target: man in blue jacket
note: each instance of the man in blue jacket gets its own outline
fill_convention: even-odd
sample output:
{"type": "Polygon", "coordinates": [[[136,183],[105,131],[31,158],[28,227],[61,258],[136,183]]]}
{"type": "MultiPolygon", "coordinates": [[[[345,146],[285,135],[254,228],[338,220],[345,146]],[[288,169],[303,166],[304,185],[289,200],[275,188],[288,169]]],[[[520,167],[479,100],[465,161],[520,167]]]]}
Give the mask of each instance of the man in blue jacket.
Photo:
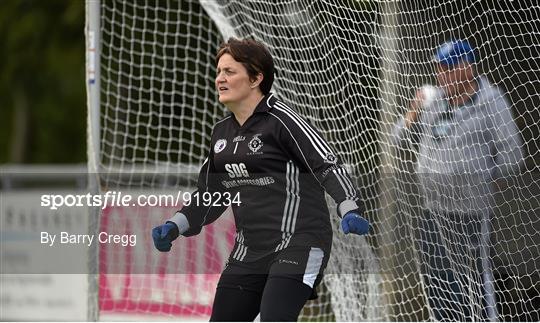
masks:
{"type": "Polygon", "coordinates": [[[458,321],[496,319],[496,308],[492,273],[489,258],[490,219],[493,215],[494,199],[493,179],[517,171],[523,158],[521,150],[522,140],[512,116],[510,107],[502,92],[484,77],[476,73],[474,48],[466,41],[459,40],[446,42],[435,53],[438,87],[424,86],[419,90],[408,111],[397,123],[394,130],[395,143],[404,148],[414,148],[418,150],[416,170],[423,199],[424,213],[419,223],[422,272],[427,289],[428,300],[436,320],[458,321]],[[471,304],[483,304],[477,311],[471,304]]]}

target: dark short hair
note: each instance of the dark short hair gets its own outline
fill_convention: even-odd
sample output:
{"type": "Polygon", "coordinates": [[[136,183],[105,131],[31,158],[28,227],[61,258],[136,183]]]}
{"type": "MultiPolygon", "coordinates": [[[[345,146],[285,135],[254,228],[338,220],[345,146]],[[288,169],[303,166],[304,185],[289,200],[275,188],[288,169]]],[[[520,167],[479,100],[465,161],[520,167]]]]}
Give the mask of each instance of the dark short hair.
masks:
{"type": "Polygon", "coordinates": [[[234,59],[242,64],[246,69],[250,79],[255,79],[259,73],[263,73],[263,79],[259,86],[263,94],[265,95],[269,93],[274,80],[274,65],[272,56],[264,44],[253,39],[243,39],[229,38],[227,42],[222,43],[216,55],[216,65],[223,54],[230,54],[234,59]]]}

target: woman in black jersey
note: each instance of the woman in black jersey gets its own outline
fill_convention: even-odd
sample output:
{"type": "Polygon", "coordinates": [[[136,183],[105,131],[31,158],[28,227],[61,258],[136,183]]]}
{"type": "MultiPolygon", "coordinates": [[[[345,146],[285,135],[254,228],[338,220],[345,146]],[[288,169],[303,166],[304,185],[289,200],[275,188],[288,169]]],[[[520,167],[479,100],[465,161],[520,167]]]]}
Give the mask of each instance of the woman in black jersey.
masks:
{"type": "MultiPolygon", "coordinates": [[[[230,114],[214,125],[208,157],[200,170],[197,193],[203,193],[239,195],[241,204],[232,204],[236,227],[236,242],[218,284],[210,321],[252,321],[260,313],[261,321],[295,321],[307,300],[316,296],[315,289],[320,282],[329,257],[332,240],[332,230],[325,198],[325,190],[336,202],[344,233],[367,234],[370,223],[362,217],[364,208],[358,193],[342,163],[322,136],[308,122],[270,92],[274,78],[274,63],[271,55],[263,44],[251,39],[240,40],[232,38],[220,46],[216,57],[217,71],[215,83],[220,102],[230,110],[230,114]]],[[[183,208],[164,224],[153,229],[152,236],[158,251],[169,251],[173,241],[180,235],[188,237],[199,233],[204,225],[212,223],[225,211],[226,205],[198,205],[193,203],[183,208]]]]}

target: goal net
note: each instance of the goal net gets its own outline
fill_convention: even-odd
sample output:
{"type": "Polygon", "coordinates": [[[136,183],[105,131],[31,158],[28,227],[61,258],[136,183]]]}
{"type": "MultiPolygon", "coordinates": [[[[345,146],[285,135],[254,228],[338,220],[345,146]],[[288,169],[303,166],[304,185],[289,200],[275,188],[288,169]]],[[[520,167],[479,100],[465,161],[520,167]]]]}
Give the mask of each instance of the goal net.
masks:
{"type": "MultiPolygon", "coordinates": [[[[540,54],[539,3],[516,1],[407,1],[391,0],[189,1],[87,1],[87,49],[89,100],[89,159],[100,192],[119,191],[144,194],[170,193],[193,190],[198,169],[205,157],[213,124],[228,111],[218,102],[214,86],[215,69],[214,56],[221,41],[230,37],[253,37],[266,43],[275,59],[277,71],[273,92],[320,130],[344,160],[357,182],[367,206],[366,214],[374,229],[367,237],[344,236],[339,230],[339,219],[333,213],[334,244],[327,272],[319,291],[320,299],[306,303],[301,319],[330,321],[419,320],[437,319],[441,313],[451,313],[455,319],[492,320],[540,321],[540,181],[538,177],[540,101],[540,54]],[[509,102],[513,119],[489,126],[492,132],[517,125],[521,160],[504,162],[498,167],[513,170],[502,174],[487,164],[463,173],[448,174],[434,170],[418,173],[417,162],[422,159],[432,159],[444,169],[452,169],[461,160],[439,159],[445,154],[424,155],[416,145],[397,145],[393,130],[403,118],[417,89],[424,84],[437,84],[433,56],[439,45],[450,39],[467,39],[476,49],[475,69],[501,91],[495,99],[509,102]],[[426,213],[426,195],[430,193],[436,194],[435,203],[443,206],[458,200],[466,206],[462,213],[482,214],[476,217],[440,212],[426,213]],[[422,176],[444,185],[445,193],[419,184],[422,176]],[[493,204],[481,206],[476,195],[488,187],[493,204]],[[439,265],[427,250],[446,253],[439,265]],[[465,187],[470,194],[460,195],[456,192],[465,187]]],[[[207,226],[199,236],[175,242],[172,252],[164,256],[153,249],[149,230],[171,216],[181,203],[164,207],[112,207],[95,213],[92,229],[118,233],[137,233],[139,240],[136,248],[100,247],[89,260],[95,289],[90,291],[90,316],[105,318],[120,314],[125,319],[168,317],[207,319],[210,314],[214,288],[232,244],[235,229],[231,213],[221,217],[219,223],[207,226]]],[[[458,149],[474,149],[475,143],[464,142],[458,149]]]]}

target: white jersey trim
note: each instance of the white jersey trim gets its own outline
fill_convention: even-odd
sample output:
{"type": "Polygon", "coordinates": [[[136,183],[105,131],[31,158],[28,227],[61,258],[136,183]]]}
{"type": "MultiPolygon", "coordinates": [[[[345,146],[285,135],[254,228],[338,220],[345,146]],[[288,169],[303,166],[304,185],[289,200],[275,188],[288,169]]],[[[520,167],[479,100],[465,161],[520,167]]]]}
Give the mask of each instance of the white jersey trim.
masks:
{"type": "Polygon", "coordinates": [[[356,191],[346,172],[343,168],[341,168],[341,167],[337,169],[333,171],[333,172],[340,183],[346,195],[347,199],[353,199],[356,195],[356,191]]]}
{"type": "Polygon", "coordinates": [[[243,261],[247,253],[247,246],[243,245],[244,241],[243,231],[242,230],[238,232],[237,231],[236,240],[238,244],[237,243],[237,248],[233,255],[233,258],[239,261],[243,261]]]}
{"type": "Polygon", "coordinates": [[[286,193],[287,195],[283,213],[281,228],[282,234],[282,239],[276,248],[275,251],[281,250],[287,247],[293,234],[294,234],[300,201],[299,173],[299,169],[291,159],[287,164],[286,179],[286,193]]]}
{"type": "Polygon", "coordinates": [[[288,127],[283,121],[282,119],[275,114],[270,112],[268,113],[273,116],[278,120],[281,122],[281,123],[285,128],[286,129],[298,148],[303,158],[305,163],[309,169],[321,186],[322,186],[322,184],[318,179],[310,165],[300,146],[296,140],[292,133],[288,127]]]}
{"type": "Polygon", "coordinates": [[[323,160],[329,155],[333,153],[327,143],[314,131],[310,125],[306,123],[304,119],[303,119],[298,115],[291,109],[287,107],[283,104],[278,101],[275,106],[275,109],[282,112],[288,116],[300,129],[303,132],[323,160]]]}
{"type": "Polygon", "coordinates": [[[307,285],[313,289],[314,284],[319,273],[321,268],[324,256],[324,252],[319,248],[311,247],[308,258],[304,275],[303,276],[303,283],[307,285]]]}

